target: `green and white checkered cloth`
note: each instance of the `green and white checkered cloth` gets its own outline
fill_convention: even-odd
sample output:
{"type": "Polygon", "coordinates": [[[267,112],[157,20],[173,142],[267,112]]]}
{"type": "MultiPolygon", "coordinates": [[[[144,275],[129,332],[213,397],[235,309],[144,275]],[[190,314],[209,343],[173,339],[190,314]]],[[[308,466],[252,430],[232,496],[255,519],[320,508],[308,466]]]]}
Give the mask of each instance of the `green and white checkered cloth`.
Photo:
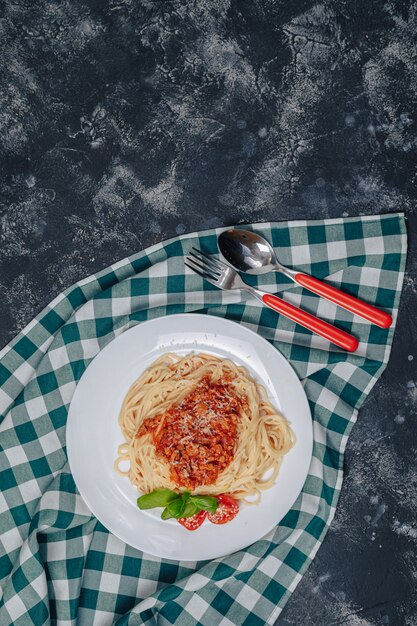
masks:
{"type": "MultiPolygon", "coordinates": [[[[346,354],[243,293],[219,291],[184,267],[183,258],[193,244],[210,253],[217,253],[216,237],[220,231],[211,230],[179,237],[156,245],[74,285],[59,296],[0,353],[0,403],[2,418],[0,437],[0,520],[1,540],[0,571],[3,593],[0,615],[0,625],[51,624],[89,626],[178,625],[185,626],[255,626],[273,623],[317,552],[333,518],[343,478],[343,453],[359,408],[388,362],[394,328],[379,329],[273,273],[249,280],[270,292],[285,292],[285,299],[337,324],[361,339],[357,353],[346,354]],[[314,453],[308,477],[296,504],[270,534],[243,551],[209,562],[183,563],[164,560],[139,552],[112,535],[94,518],[77,491],[67,463],[65,440],[67,412],[78,380],[95,355],[116,336],[135,324],[157,317],[182,312],[196,312],[228,318],[246,326],[266,337],[288,358],[302,380],[314,420],[314,453]]],[[[276,245],[280,261],[324,279],[352,293],[397,315],[406,257],[406,233],[404,217],[400,214],[307,222],[268,223],[251,226],[276,245]]]]}

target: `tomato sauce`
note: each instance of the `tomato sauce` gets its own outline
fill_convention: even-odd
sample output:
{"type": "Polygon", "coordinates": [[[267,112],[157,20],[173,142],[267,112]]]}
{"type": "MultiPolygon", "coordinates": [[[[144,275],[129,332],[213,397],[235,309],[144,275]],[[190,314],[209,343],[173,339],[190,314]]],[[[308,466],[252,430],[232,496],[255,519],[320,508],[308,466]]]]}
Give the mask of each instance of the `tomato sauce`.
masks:
{"type": "Polygon", "coordinates": [[[231,463],[236,450],[239,415],[246,400],[237,395],[230,380],[222,379],[214,383],[207,375],[181,402],[170,407],[166,412],[151,419],[145,420],[138,433],[138,437],[151,433],[157,453],[169,463],[171,480],[178,486],[193,490],[198,486],[214,484],[220,473],[231,463]]]}

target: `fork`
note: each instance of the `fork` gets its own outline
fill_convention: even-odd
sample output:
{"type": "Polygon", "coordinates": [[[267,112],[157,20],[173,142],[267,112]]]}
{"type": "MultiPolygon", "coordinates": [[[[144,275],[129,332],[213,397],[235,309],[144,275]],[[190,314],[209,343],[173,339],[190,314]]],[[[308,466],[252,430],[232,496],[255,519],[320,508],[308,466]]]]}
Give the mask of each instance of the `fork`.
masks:
{"type": "Polygon", "coordinates": [[[245,290],[267,306],[295,322],[323,337],[341,348],[353,353],[358,347],[358,339],[344,331],[289,303],[275,295],[257,289],[245,283],[236,271],[221,261],[193,247],[185,260],[185,265],[210,283],[222,290],[245,290]]]}

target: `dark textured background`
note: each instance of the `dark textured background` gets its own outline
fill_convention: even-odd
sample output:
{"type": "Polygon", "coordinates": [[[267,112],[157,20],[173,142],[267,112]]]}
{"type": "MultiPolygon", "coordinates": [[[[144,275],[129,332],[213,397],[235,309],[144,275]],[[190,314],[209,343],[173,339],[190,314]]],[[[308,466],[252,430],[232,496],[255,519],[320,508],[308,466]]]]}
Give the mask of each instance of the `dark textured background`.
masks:
{"type": "Polygon", "coordinates": [[[54,296],[75,281],[157,241],[188,231],[244,222],[370,214],[404,210],[408,216],[411,249],[391,363],[362,410],[346,451],[346,476],[336,518],[321,550],[279,619],[279,626],[415,626],[417,622],[417,533],[416,410],[417,404],[416,295],[417,31],[417,5],[413,2],[344,0],[316,4],[306,0],[180,0],[51,1],[0,1],[0,156],[1,160],[0,251],[0,343],[5,344],[54,296]]]}

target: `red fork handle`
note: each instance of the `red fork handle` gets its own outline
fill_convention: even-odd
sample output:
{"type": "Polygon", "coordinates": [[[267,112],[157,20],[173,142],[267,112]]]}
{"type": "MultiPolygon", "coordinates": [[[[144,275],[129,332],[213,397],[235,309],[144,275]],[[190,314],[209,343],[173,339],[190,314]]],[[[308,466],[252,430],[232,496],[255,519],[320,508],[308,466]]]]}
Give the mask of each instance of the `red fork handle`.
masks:
{"type": "Polygon", "coordinates": [[[266,305],[290,319],[306,328],[327,339],[338,346],[350,352],[354,352],[358,346],[358,340],[353,336],[344,331],[339,329],[332,325],[297,307],[274,295],[266,293],[262,297],[262,302],[266,305]]]}
{"type": "Polygon", "coordinates": [[[296,273],[294,279],[298,284],[315,293],[325,298],[369,321],[384,329],[390,327],[393,321],[391,315],[359,299],[344,292],[309,275],[301,273],[296,273]]]}

